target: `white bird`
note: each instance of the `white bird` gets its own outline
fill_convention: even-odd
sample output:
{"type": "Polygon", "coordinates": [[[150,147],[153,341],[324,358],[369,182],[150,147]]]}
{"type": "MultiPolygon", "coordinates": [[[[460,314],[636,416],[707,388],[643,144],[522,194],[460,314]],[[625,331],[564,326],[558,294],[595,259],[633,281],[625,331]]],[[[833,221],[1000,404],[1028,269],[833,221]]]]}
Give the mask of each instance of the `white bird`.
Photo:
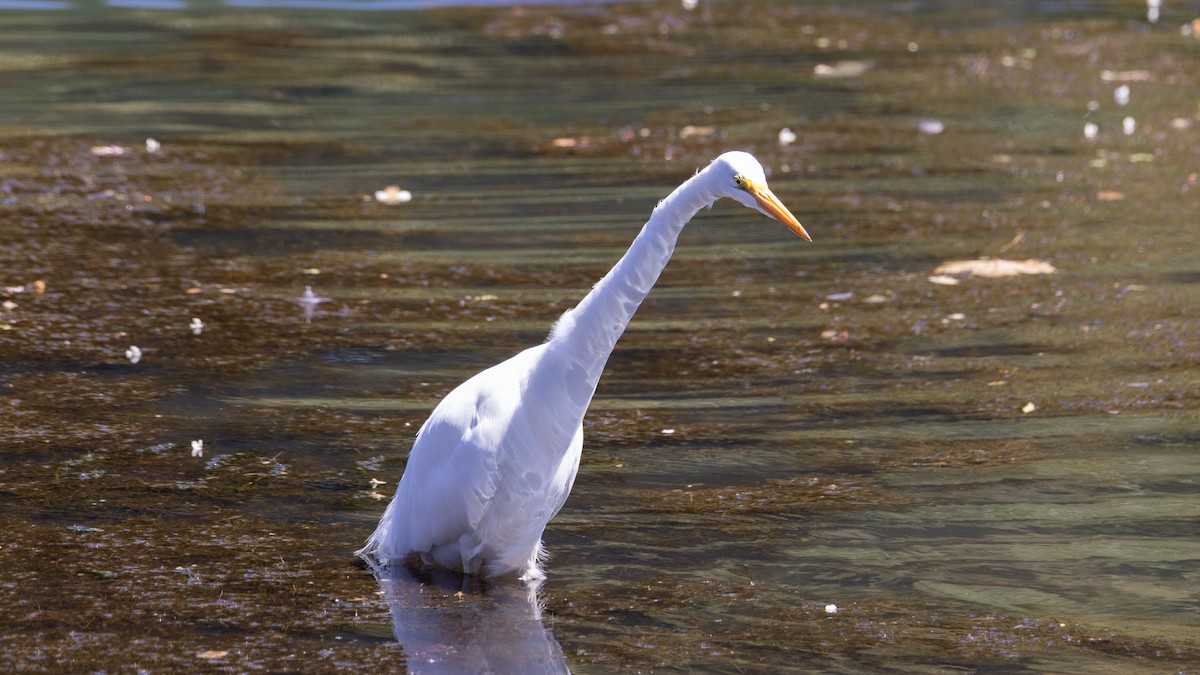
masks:
{"type": "Polygon", "coordinates": [[[662,199],[626,253],[577,305],[557,319],[546,341],[476,375],[449,393],[436,407],[418,433],[397,491],[373,534],[357,554],[378,567],[417,555],[423,563],[490,577],[515,576],[529,582],[544,580],[542,534],[547,524],[563,506],[577,475],[582,449],[582,421],[609,356],[635,312],[668,263],[681,230],[698,211],[725,197],[780,221],[807,241],[812,241],[803,227],[766,185],[764,170],[752,154],[728,151],[662,199]]]}

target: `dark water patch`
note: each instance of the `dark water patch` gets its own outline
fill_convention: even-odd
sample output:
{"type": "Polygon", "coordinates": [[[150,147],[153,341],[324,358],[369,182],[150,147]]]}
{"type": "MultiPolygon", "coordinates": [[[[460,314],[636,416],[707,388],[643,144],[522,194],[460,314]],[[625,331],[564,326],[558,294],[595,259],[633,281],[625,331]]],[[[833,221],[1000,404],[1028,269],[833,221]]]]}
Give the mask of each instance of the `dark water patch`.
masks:
{"type": "Polygon", "coordinates": [[[229,258],[245,255],[252,251],[257,255],[272,256],[313,256],[326,251],[360,251],[366,249],[404,249],[406,243],[402,238],[381,233],[350,230],[325,229],[319,232],[307,230],[292,230],[285,227],[260,228],[252,227],[217,229],[208,227],[201,229],[174,228],[171,238],[180,245],[196,249],[197,253],[211,257],[229,258]]]}
{"type": "Polygon", "coordinates": [[[1166,274],[1166,278],[1170,283],[1191,284],[1200,283],[1200,271],[1181,271],[1166,274]]]}
{"type": "MultiPolygon", "coordinates": [[[[352,558],[398,481],[415,431],[442,395],[470,374],[543,339],[552,321],[613,264],[659,197],[724,148],[749,148],[769,167],[772,186],[818,239],[805,247],[743,209],[718,205],[685,231],[674,259],[612,358],[586,425],[585,457],[573,497],[545,535],[552,553],[541,621],[572,669],[819,670],[1176,671],[1198,661],[1192,593],[1196,386],[1188,263],[1194,87],[1174,9],[1153,29],[1114,3],[869,7],[753,2],[733,13],[703,2],[693,13],[676,4],[366,14],[269,11],[140,13],[94,8],[93,16],[13,14],[5,35],[8,111],[0,179],[0,212],[8,229],[0,290],[0,410],[16,431],[0,443],[6,545],[0,551],[0,622],[18,628],[2,643],[0,668],[20,670],[222,669],[307,670],[399,667],[416,652],[397,638],[380,586],[352,558]],[[941,261],[982,257],[1051,260],[1060,271],[1038,279],[928,281],[941,261]],[[393,183],[414,191],[412,203],[387,207],[373,193],[393,183]],[[1131,76],[1131,103],[1115,105],[1112,89],[1131,76]],[[1100,125],[1096,139],[1082,138],[1084,121],[1100,125]],[[303,305],[305,285],[326,301],[303,305]]],[[[500,603],[447,594],[445,610],[488,618],[500,603]]]]}
{"type": "Polygon", "coordinates": [[[1007,341],[1002,341],[1008,336],[996,336],[997,340],[987,340],[988,336],[973,336],[974,341],[979,339],[978,343],[937,348],[933,351],[933,355],[944,358],[966,358],[987,357],[1026,356],[1044,354],[1051,350],[1045,345],[1025,343],[1014,343],[1007,341]]]}

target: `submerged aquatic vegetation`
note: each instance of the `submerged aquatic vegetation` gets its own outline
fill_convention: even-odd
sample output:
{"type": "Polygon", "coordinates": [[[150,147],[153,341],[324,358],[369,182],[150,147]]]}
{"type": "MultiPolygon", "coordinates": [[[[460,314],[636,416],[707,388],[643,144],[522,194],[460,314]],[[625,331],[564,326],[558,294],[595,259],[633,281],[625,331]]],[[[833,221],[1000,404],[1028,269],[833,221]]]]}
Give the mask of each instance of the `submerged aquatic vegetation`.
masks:
{"type": "Polygon", "coordinates": [[[744,2],[736,13],[712,3],[425,12],[406,15],[280,14],[101,13],[94,24],[57,16],[13,15],[5,48],[11,110],[0,146],[3,267],[0,271],[1,496],[8,539],[0,550],[3,670],[171,668],[315,670],[402,663],[376,583],[352,558],[402,471],[408,442],[438,398],[465,376],[537,340],[614,260],[662,191],[727,147],[750,147],[772,168],[771,185],[820,236],[811,250],[785,251],[773,235],[718,207],[687,229],[672,263],[616,353],[596,398],[576,496],[546,534],[556,570],[542,592],[543,620],[573,667],[862,670],[894,667],[1165,671],[1197,663],[1194,584],[1197,336],[1194,319],[1195,77],[1176,31],[1138,26],[1118,10],[979,7],[905,15],[799,3],[744,2]],[[934,274],[943,260],[1045,260],[1056,272],[991,281],[934,274]],[[394,180],[418,196],[399,206],[371,198],[394,180]]]}

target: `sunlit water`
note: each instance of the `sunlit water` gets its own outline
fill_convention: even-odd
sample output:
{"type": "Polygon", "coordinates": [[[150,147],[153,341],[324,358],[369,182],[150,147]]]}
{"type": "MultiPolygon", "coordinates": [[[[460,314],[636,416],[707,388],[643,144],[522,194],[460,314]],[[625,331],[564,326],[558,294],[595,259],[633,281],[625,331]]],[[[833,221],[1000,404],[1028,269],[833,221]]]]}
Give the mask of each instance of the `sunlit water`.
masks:
{"type": "Polygon", "coordinates": [[[94,4],[2,4],[0,33],[4,137],[78,135],[78,154],[113,143],[129,153],[61,163],[62,147],[45,151],[47,168],[5,176],[10,237],[37,242],[7,260],[1,342],[23,358],[3,366],[17,432],[3,453],[14,540],[3,549],[6,665],[21,669],[112,669],[201,663],[229,670],[407,666],[420,672],[693,669],[707,671],[1194,670],[1200,655],[1200,528],[1195,237],[1197,146],[1195,4],[1176,3],[1152,26],[1139,3],[1031,3],[1012,10],[880,3],[859,10],[814,3],[701,3],[691,12],[675,2],[514,10],[469,3],[156,5],[158,12],[94,4]],[[658,199],[716,153],[749,148],[771,168],[771,185],[815,237],[811,246],[753,213],[722,203],[685,229],[674,259],[614,353],[587,420],[584,461],[573,496],[546,533],[549,580],[537,593],[435,575],[374,577],[351,558],[395,489],[413,433],[440,396],[470,375],[536,342],[620,255],[658,199]],[[947,282],[932,273],[940,262],[984,256],[1052,261],[1054,275],[947,282]],[[127,203],[133,230],[90,230],[88,209],[127,203]],[[79,223],[46,240],[32,227],[78,211],[79,223]],[[388,206],[374,196],[395,183],[413,200],[388,206]],[[36,181],[83,183],[54,197],[36,181]],[[433,11],[378,11],[432,4],[474,6],[433,11]],[[69,598],[48,578],[77,578],[69,598]],[[122,355],[131,343],[145,351],[136,367],[122,355]],[[1112,94],[1124,82],[1133,92],[1124,106],[1112,94]]]}

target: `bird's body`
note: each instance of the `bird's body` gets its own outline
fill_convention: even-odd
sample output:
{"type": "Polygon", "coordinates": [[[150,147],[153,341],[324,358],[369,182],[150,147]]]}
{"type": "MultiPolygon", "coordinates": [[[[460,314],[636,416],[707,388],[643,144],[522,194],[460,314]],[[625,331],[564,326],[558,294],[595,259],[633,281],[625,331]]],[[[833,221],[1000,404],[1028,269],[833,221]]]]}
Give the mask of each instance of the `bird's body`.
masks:
{"type": "Polygon", "coordinates": [[[806,239],[809,235],[766,187],[762,166],[748,153],[732,152],[719,157],[661,201],[625,255],[576,307],[556,321],[548,340],[470,378],[443,399],[419,431],[400,484],[379,525],[359,554],[380,565],[416,554],[426,563],[486,576],[518,576],[524,579],[543,579],[541,535],[550,519],[561,509],[574,483],[582,451],[582,421],[608,358],[633,315],[669,261],[681,228],[701,209],[726,196],[780,220],[806,239]]]}

